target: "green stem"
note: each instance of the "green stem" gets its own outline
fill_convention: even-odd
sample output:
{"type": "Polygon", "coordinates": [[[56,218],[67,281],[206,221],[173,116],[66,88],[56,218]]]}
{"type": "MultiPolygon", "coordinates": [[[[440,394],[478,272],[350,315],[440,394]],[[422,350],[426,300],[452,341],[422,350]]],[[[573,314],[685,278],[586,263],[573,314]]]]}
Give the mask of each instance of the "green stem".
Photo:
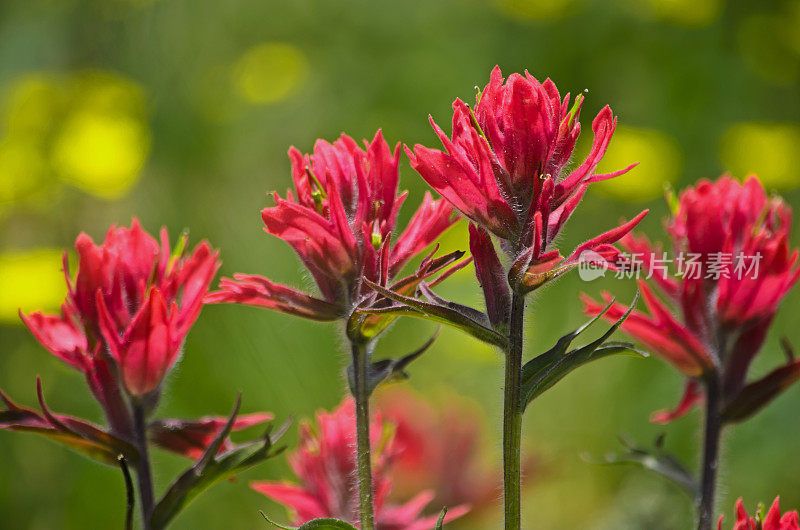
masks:
{"type": "Polygon", "coordinates": [[[154,507],[154,491],[149,457],[147,437],[147,427],[144,408],[141,403],[133,403],[134,428],[136,439],[136,445],[139,452],[139,456],[136,467],[136,471],[142,516],[142,526],[143,530],[150,530],[151,526],[151,519],[154,507]]]}
{"type": "Polygon", "coordinates": [[[506,353],[505,375],[503,442],[503,467],[505,510],[505,530],[519,530],[521,526],[521,504],[520,487],[521,475],[520,470],[522,413],[521,394],[522,347],[523,341],[525,300],[524,295],[515,293],[512,298],[512,305],[510,319],[510,336],[509,347],[506,353]]]}
{"type": "Polygon", "coordinates": [[[715,516],[714,505],[716,494],[716,486],[719,463],[719,452],[722,424],[720,413],[720,405],[721,397],[718,373],[714,372],[707,375],[705,382],[706,409],[704,429],[704,448],[702,465],[701,488],[701,495],[698,510],[698,530],[711,530],[715,516]]]}
{"type": "Polygon", "coordinates": [[[371,463],[370,432],[368,374],[369,356],[368,349],[362,344],[352,341],[351,346],[354,371],[354,395],[356,411],[357,451],[357,465],[359,489],[360,523],[361,530],[374,530],[373,512],[374,508],[371,463]]]}

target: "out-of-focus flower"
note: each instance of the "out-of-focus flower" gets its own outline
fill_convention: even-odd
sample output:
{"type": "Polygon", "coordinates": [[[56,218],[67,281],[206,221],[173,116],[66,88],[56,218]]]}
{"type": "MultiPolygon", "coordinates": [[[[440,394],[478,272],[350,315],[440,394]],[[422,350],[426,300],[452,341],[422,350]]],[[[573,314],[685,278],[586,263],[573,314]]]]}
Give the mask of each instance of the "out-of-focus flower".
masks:
{"type": "Polygon", "coordinates": [[[793,85],[800,75],[800,48],[796,30],[800,12],[795,2],[778,3],[770,10],[759,10],[742,19],[737,33],[739,48],[744,64],[762,79],[774,85],[793,85]]]}
{"type": "MultiPolygon", "coordinates": [[[[148,427],[148,436],[151,442],[162,448],[182,455],[194,460],[200,458],[206,449],[224,428],[229,418],[217,416],[205,417],[194,420],[170,419],[162,419],[151,422],[148,427]]],[[[273,415],[268,413],[253,413],[255,414],[240,415],[234,421],[231,428],[234,432],[265,423],[273,419],[273,415]]],[[[218,454],[229,450],[233,445],[229,440],[225,440],[219,447],[218,454]]]]}
{"type": "Polygon", "coordinates": [[[205,241],[199,244],[189,257],[183,256],[185,238],[181,241],[175,256],[171,254],[166,230],[162,228],[160,244],[142,229],[135,218],[130,228],[111,226],[102,245],[96,245],[89,235],[81,234],[75,244],[79,259],[77,275],[74,281],[70,278],[65,251],[64,268],[68,291],[61,315],[50,315],[37,312],[21,316],[26,325],[45,348],[68,364],[84,372],[95,395],[103,405],[113,426],[116,408],[123,407],[116,380],[117,374],[130,395],[142,396],[156,390],[167,372],[176,360],[185,337],[199,313],[209,285],[219,266],[218,255],[205,241]]]}
{"type": "MultiPolygon", "coordinates": [[[[712,371],[720,377],[725,419],[734,421],[752,414],[800,376],[800,361],[791,361],[757,382],[745,385],[749,366],[761,348],[779,303],[799,278],[798,250],[790,250],[791,210],[780,198],[768,197],[757,178],[752,177],[742,184],[726,175],[715,182],[703,181],[681,193],[675,214],[667,224],[682,275],[671,277],[665,268],[654,261],[663,255],[661,247],[652,247],[646,238],[626,237],[622,242],[630,252],[642,258],[643,267],[661,293],[680,309],[681,319],[675,315],[643,280],[639,284],[651,315],[634,311],[621,328],[663,357],[690,378],[681,406],[671,414],[660,413],[656,419],[666,422],[685,413],[704,396],[698,385],[699,378],[712,371]]],[[[611,321],[621,316],[627,308],[615,303],[603,317],[611,321]]],[[[601,313],[602,305],[584,296],[586,312],[593,315],[601,313]]]]}
{"type": "Polygon", "coordinates": [[[633,202],[652,200],[663,196],[665,186],[676,182],[681,175],[683,164],[683,158],[681,148],[675,139],[660,130],[620,126],[615,130],[614,139],[603,159],[598,166],[598,171],[611,171],[632,159],[638,160],[639,165],[623,178],[606,180],[593,186],[593,191],[621,200],[633,202]]]}
{"type": "Polygon", "coordinates": [[[307,59],[302,50],[288,43],[274,42],[265,42],[248,49],[236,62],[232,73],[234,86],[238,95],[245,101],[252,104],[267,104],[279,101],[288,96],[306,77],[308,69],[307,59]]]}
{"type": "Polygon", "coordinates": [[[405,230],[391,243],[398,212],[407,194],[397,194],[399,143],[393,153],[379,131],[363,151],[350,137],[343,135],[332,144],[318,139],[312,155],[304,155],[294,148],[289,149],[295,192],[288,191],[285,200],[274,194],[276,206],[263,209],[262,216],[267,231],[291,245],[313,277],[322,296],[318,298],[272,282],[263,277],[240,274],[221,280],[221,290],[207,296],[208,303],[240,303],[263,307],[317,320],[333,320],[347,316],[369,290],[362,281],[366,279],[385,286],[410,259],[421,252],[455,221],[452,209],[445,201],[435,200],[427,193],[405,230]]]}
{"type": "Polygon", "coordinates": [[[725,0],[646,0],[642,2],[635,2],[636,8],[646,10],[645,13],[662,20],[676,24],[694,27],[706,26],[712,23],[720,16],[725,4],[725,0]]]}
{"type": "Polygon", "coordinates": [[[508,16],[519,19],[544,20],[560,19],[579,10],[581,2],[574,0],[495,0],[493,2],[500,11],[508,16]]]}
{"type": "MultiPolygon", "coordinates": [[[[776,497],[770,509],[765,515],[763,506],[759,506],[759,512],[753,518],[747,512],[740,497],[736,503],[736,520],[733,530],[800,530],[800,519],[797,511],[791,511],[781,515],[779,504],[779,497],[776,497]]],[[[723,530],[723,516],[719,516],[718,529],[723,530]]]]}
{"type": "Polygon", "coordinates": [[[5,99],[1,101],[3,134],[0,143],[0,202],[41,204],[43,198],[51,199],[55,188],[66,182],[90,194],[106,199],[114,199],[125,195],[138,180],[150,149],[150,133],[146,120],[145,96],[141,86],[129,79],[108,71],[91,70],[62,75],[42,73],[27,74],[14,81],[5,99]]]}
{"type": "MultiPolygon", "coordinates": [[[[333,413],[319,412],[316,419],[316,429],[307,422],[301,423],[299,448],[289,456],[289,462],[300,483],[256,481],[250,485],[253,489],[290,508],[293,513],[294,524],[300,525],[314,518],[334,517],[354,524],[358,524],[358,491],[356,479],[356,459],[353,449],[356,440],[355,423],[355,406],[352,399],[346,398],[333,413]]],[[[370,436],[373,448],[372,462],[376,530],[429,530],[436,523],[437,515],[423,516],[421,512],[434,497],[433,491],[423,491],[404,504],[392,504],[386,500],[392,488],[392,468],[401,448],[396,445],[390,425],[383,422],[379,414],[374,414],[370,427],[370,436]]],[[[448,510],[445,521],[451,521],[467,512],[467,506],[457,506],[448,510]]]]}
{"type": "Polygon", "coordinates": [[[764,186],[769,189],[795,189],[798,185],[796,169],[800,164],[800,126],[792,123],[773,123],[746,122],[735,124],[728,128],[721,139],[719,148],[720,158],[724,166],[734,174],[746,174],[757,173],[764,186]]]}
{"type": "MultiPolygon", "coordinates": [[[[378,406],[385,418],[396,426],[395,445],[399,449],[394,470],[395,481],[400,492],[413,492],[428,488],[436,492],[435,504],[443,506],[470,505],[469,516],[478,515],[482,510],[496,505],[498,491],[503,488],[492,466],[480,459],[484,445],[482,412],[478,406],[449,394],[441,407],[435,407],[425,400],[405,388],[396,387],[383,391],[378,397],[378,406]]],[[[529,471],[534,467],[532,459],[522,464],[529,471]]]]}
{"type": "Polygon", "coordinates": [[[112,199],[125,195],[137,180],[147,157],[150,141],[149,132],[143,122],[135,117],[115,115],[100,111],[89,110],[74,114],[65,125],[53,148],[53,165],[63,180],[97,196],[112,199]]]}
{"type": "Polygon", "coordinates": [[[505,250],[511,253],[515,260],[512,270],[512,282],[524,289],[531,290],[576,265],[584,251],[593,250],[613,262],[619,254],[611,245],[634,227],[647,212],[642,212],[634,219],[581,245],[566,258],[552,247],[554,240],[579,203],[588,186],[592,183],[622,175],[634,166],[607,174],[595,175],[595,168],[603,156],[614,132],[616,119],[607,105],[593,121],[594,141],[587,159],[570,173],[564,172],[580,132],[579,115],[584,96],[579,94],[571,108],[569,93],[562,100],[554,83],[548,79],[542,84],[530,75],[512,74],[505,82],[499,67],[494,68],[489,83],[479,95],[474,114],[468,105],[459,99],[454,102],[453,129],[451,138],[430,118],[431,123],[445,148],[444,152],[419,145],[407,150],[412,165],[432,187],[475,223],[501,239],[505,250]]]}
{"type": "Polygon", "coordinates": [[[61,250],[52,248],[37,248],[39,249],[7,251],[0,254],[0,321],[19,324],[19,307],[26,309],[43,308],[51,310],[57,310],[65,294],[63,275],[52,265],[60,260],[61,250]]]}

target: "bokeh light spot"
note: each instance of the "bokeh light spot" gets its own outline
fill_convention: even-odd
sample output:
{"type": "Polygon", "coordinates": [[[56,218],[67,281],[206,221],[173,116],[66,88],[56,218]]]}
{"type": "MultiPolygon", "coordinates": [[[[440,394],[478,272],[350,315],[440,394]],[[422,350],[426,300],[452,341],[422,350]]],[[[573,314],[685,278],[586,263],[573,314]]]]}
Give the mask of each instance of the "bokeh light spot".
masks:
{"type": "Polygon", "coordinates": [[[642,4],[650,9],[652,13],[656,18],[681,25],[692,26],[704,26],[710,24],[720,16],[724,4],[724,0],[647,0],[642,4]]]}
{"type": "Polygon", "coordinates": [[[657,130],[617,126],[606,154],[596,170],[598,174],[609,173],[622,169],[633,163],[639,162],[631,171],[619,177],[593,185],[592,189],[616,199],[635,202],[655,199],[663,195],[665,185],[676,182],[682,170],[683,156],[680,147],[673,138],[657,130]]]}
{"type": "Polygon", "coordinates": [[[33,136],[42,135],[46,133],[63,102],[63,97],[53,79],[43,74],[28,74],[17,80],[11,87],[5,99],[3,106],[3,119],[4,129],[15,136],[33,136]]]}
{"type": "Polygon", "coordinates": [[[41,151],[36,144],[25,139],[7,138],[0,142],[0,205],[11,204],[35,192],[46,171],[46,162],[41,151]]]}
{"type": "Polygon", "coordinates": [[[785,123],[761,123],[751,122],[735,124],[724,133],[720,143],[720,157],[725,169],[737,176],[745,176],[754,172],[758,175],[766,187],[785,190],[795,188],[800,184],[800,174],[797,169],[800,165],[800,125],[785,123]]]}
{"type": "Polygon", "coordinates": [[[88,70],[59,75],[40,73],[26,74],[16,79],[5,94],[2,103],[2,135],[0,139],[0,205],[11,206],[22,201],[36,202],[67,182],[93,195],[108,199],[118,198],[128,192],[137,181],[149,151],[150,135],[146,120],[144,92],[139,84],[111,72],[99,70],[88,70]]]}
{"type": "Polygon", "coordinates": [[[268,104],[284,99],[298,86],[302,83],[307,74],[308,66],[305,54],[297,47],[287,43],[270,42],[258,44],[245,52],[234,65],[233,74],[233,81],[236,92],[244,101],[253,104],[268,104]]]}
{"type": "Polygon", "coordinates": [[[85,111],[75,115],[69,120],[60,133],[53,148],[53,165],[64,180],[92,194],[106,198],[116,198],[125,194],[136,181],[147,156],[149,145],[149,137],[147,131],[139,121],[126,116],[116,116],[90,111],[85,111]]]}
{"type": "Polygon", "coordinates": [[[495,0],[496,5],[500,11],[509,16],[516,18],[536,20],[553,19],[562,17],[572,12],[577,4],[576,0],[495,0]]]}
{"type": "Polygon", "coordinates": [[[765,80],[775,84],[789,84],[794,82],[800,74],[800,50],[795,48],[797,36],[797,21],[785,16],[774,14],[758,14],[749,17],[742,22],[738,34],[739,44],[743,60],[751,70],[765,80]]]}
{"type": "Polygon", "coordinates": [[[800,57],[800,31],[796,31],[800,24],[800,1],[795,1],[787,6],[788,12],[785,21],[786,35],[787,43],[796,54],[800,57]]]}
{"type": "Polygon", "coordinates": [[[0,321],[8,323],[20,323],[17,310],[21,309],[26,313],[38,310],[53,312],[57,310],[66,293],[65,280],[60,266],[62,251],[55,249],[36,249],[28,251],[11,251],[0,254],[0,321]]]}

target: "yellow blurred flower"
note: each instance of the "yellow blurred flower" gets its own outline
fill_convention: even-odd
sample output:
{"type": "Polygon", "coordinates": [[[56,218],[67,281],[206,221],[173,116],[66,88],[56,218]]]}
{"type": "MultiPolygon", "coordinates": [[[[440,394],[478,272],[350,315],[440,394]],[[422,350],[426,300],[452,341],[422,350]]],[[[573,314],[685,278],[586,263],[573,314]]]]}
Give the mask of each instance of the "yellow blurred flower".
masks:
{"type": "Polygon", "coordinates": [[[679,145],[673,138],[658,130],[617,126],[606,154],[596,170],[598,174],[614,172],[638,161],[638,165],[625,175],[592,185],[592,189],[616,199],[633,202],[650,200],[663,195],[665,185],[676,182],[682,170],[683,156],[679,145]]]}
{"type": "Polygon", "coordinates": [[[22,309],[25,313],[38,310],[53,312],[58,309],[66,293],[64,277],[60,269],[62,251],[55,249],[43,248],[27,251],[11,251],[0,254],[0,321],[8,323],[19,323],[18,310],[22,309]]]}
{"type": "Polygon", "coordinates": [[[112,199],[125,195],[137,180],[149,150],[149,136],[141,121],[125,116],[115,116],[99,112],[85,111],[76,114],[69,119],[59,134],[53,146],[53,166],[63,180],[99,197],[112,199]]]}
{"type": "Polygon", "coordinates": [[[689,26],[706,26],[715,21],[720,15],[724,6],[724,0],[646,0],[640,4],[649,10],[656,18],[677,24],[689,26]]]}
{"type": "Polygon", "coordinates": [[[784,189],[796,188],[800,183],[800,130],[800,126],[790,123],[769,123],[749,122],[732,125],[724,134],[720,143],[720,157],[725,169],[735,175],[740,176],[756,173],[767,188],[784,189]]]}
{"type": "Polygon", "coordinates": [[[800,73],[800,39],[797,35],[797,28],[800,21],[800,14],[760,13],[747,18],[742,22],[738,32],[738,40],[743,60],[752,71],[767,81],[777,84],[790,84],[796,81],[800,73]]]}
{"type": "Polygon", "coordinates": [[[494,0],[495,4],[502,13],[515,18],[538,20],[551,19],[559,18],[571,13],[578,3],[576,0],[494,0]]]}
{"type": "Polygon", "coordinates": [[[54,78],[40,72],[23,76],[15,81],[8,93],[3,104],[3,112],[2,119],[3,127],[7,134],[15,137],[24,136],[44,136],[52,126],[54,120],[58,115],[63,104],[63,94],[54,78]]]}
{"type": "Polygon", "coordinates": [[[46,162],[38,145],[25,139],[6,138],[0,141],[0,205],[9,205],[26,197],[37,190],[47,170],[46,162]]]}
{"type": "Polygon", "coordinates": [[[795,0],[795,1],[787,6],[788,10],[785,25],[787,29],[791,28],[795,29],[786,32],[787,43],[796,54],[800,55],[800,31],[795,30],[800,26],[800,1],[795,0]]]}
{"type": "Polygon", "coordinates": [[[252,104],[264,104],[273,103],[287,97],[297,86],[301,84],[307,75],[308,65],[305,54],[297,47],[291,44],[276,42],[266,42],[257,45],[246,51],[235,63],[232,74],[232,81],[237,94],[245,101],[252,104]]]}
{"type": "Polygon", "coordinates": [[[2,130],[4,134],[0,141],[0,203],[10,204],[25,199],[35,191],[37,196],[48,196],[62,180],[96,196],[109,199],[123,196],[137,181],[149,151],[150,137],[147,125],[144,92],[138,84],[121,76],[106,71],[82,71],[63,75],[39,73],[28,74],[17,79],[10,88],[2,104],[2,130]]]}

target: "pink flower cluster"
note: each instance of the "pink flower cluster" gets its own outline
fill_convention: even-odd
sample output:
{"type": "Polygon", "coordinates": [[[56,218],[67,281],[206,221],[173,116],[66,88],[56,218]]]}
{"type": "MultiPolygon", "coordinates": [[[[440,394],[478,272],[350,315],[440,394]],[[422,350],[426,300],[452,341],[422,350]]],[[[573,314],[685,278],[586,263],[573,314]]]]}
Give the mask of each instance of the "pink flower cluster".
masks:
{"type": "MultiPolygon", "coordinates": [[[[651,282],[638,281],[651,315],[633,311],[621,328],[668,361],[689,378],[683,400],[675,411],[657,413],[653,419],[660,424],[684,415],[703,398],[700,379],[711,370],[720,373],[723,398],[729,409],[732,420],[738,420],[754,412],[786,386],[800,377],[800,361],[792,361],[778,368],[754,387],[746,385],[749,366],[761,349],[780,302],[800,277],[799,251],[790,249],[791,210],[780,198],[768,196],[759,181],[753,177],[741,184],[727,175],[714,182],[704,181],[680,194],[677,209],[666,226],[676,252],[692,252],[700,255],[699,263],[704,272],[718,253],[762,255],[760,274],[739,276],[733,273],[734,263],[727,264],[727,274],[672,277],[660,269],[653,269],[653,262],[647,258],[642,265],[652,273],[651,282]],[[681,317],[676,317],[662,299],[672,303],[681,317]]],[[[621,240],[626,249],[647,256],[661,255],[661,248],[652,246],[646,237],[630,235],[621,240]]],[[[628,308],[615,303],[604,317],[610,320],[618,319],[628,308]]],[[[584,296],[586,311],[592,315],[599,314],[603,306],[584,296]]],[[[612,295],[605,293],[608,302],[612,295]]]]}
{"type": "MultiPolygon", "coordinates": [[[[289,458],[290,466],[302,483],[257,481],[251,484],[253,489],[291,508],[294,513],[294,524],[300,525],[316,518],[334,517],[355,524],[359,523],[358,502],[358,487],[354,480],[356,473],[356,459],[352,449],[355,443],[355,406],[352,399],[347,398],[331,413],[322,411],[317,414],[315,427],[306,422],[300,425],[300,441],[297,449],[289,458]]],[[[419,446],[410,445],[401,446],[391,432],[392,427],[376,413],[370,423],[370,434],[374,447],[381,448],[373,457],[373,485],[375,492],[375,530],[429,530],[437,520],[438,513],[424,517],[421,512],[434,497],[435,492],[431,490],[422,491],[404,504],[393,504],[386,499],[392,488],[392,473],[395,463],[404,451],[415,451],[419,446]]],[[[470,506],[460,505],[449,509],[445,521],[450,521],[464,515],[470,506]]],[[[417,439],[423,445],[427,440],[417,439]]]]}

